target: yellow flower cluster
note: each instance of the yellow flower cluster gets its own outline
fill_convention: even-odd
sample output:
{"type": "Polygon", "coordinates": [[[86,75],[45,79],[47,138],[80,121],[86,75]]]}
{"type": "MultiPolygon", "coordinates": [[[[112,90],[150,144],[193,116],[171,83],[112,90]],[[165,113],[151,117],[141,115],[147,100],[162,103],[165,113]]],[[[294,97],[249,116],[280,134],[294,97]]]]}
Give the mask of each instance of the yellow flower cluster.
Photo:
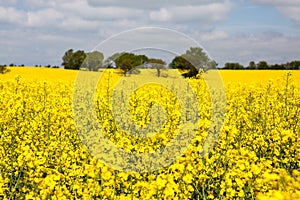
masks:
{"type": "MultiPolygon", "coordinates": [[[[196,95],[199,108],[199,119],[196,136],[184,154],[170,165],[144,173],[133,173],[115,169],[105,164],[92,155],[82,139],[77,135],[72,104],[74,88],[73,80],[51,81],[30,81],[18,76],[11,80],[0,81],[0,199],[255,199],[300,199],[300,122],[300,87],[295,84],[292,74],[288,73],[275,81],[271,80],[263,84],[225,83],[227,101],[226,116],[222,131],[211,151],[202,158],[203,144],[210,126],[211,108],[210,95],[202,78],[188,80],[196,95]]],[[[122,116],[123,111],[118,112],[112,108],[112,96],[121,74],[109,70],[107,74],[102,76],[95,98],[95,108],[98,121],[106,136],[116,147],[136,154],[153,152],[168,145],[169,141],[175,138],[180,126],[180,119],[189,117],[189,111],[194,109],[193,105],[187,105],[186,113],[180,113],[179,97],[169,90],[156,84],[141,85],[130,97],[128,108],[131,122],[114,121],[114,117],[122,116]],[[123,130],[154,130],[146,137],[139,137],[123,130]]],[[[125,103],[120,89],[115,94],[119,104],[125,103]]],[[[110,154],[112,161],[115,154],[110,154]]]]}

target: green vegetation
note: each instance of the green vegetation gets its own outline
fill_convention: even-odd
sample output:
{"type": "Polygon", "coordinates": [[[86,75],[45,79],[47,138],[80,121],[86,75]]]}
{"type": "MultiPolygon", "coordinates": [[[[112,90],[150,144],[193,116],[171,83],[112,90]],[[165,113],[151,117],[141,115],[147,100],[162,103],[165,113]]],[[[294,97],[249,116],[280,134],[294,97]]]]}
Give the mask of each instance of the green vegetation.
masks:
{"type": "Polygon", "coordinates": [[[136,55],[132,53],[123,53],[122,55],[118,57],[115,61],[116,66],[124,71],[124,75],[126,76],[126,75],[129,71],[129,74],[133,73],[135,68],[136,67],[140,66],[148,62],[148,57],[144,55],[136,55]]]}
{"type": "Polygon", "coordinates": [[[255,61],[250,61],[248,66],[246,67],[245,67],[239,63],[229,62],[224,64],[226,65],[222,68],[220,69],[238,70],[300,70],[300,61],[296,61],[288,62],[284,64],[276,64],[270,65],[265,61],[260,61],[257,63],[253,62],[255,61]]]}
{"type": "MultiPolygon", "coordinates": [[[[247,67],[237,62],[226,62],[223,67],[217,68],[218,64],[215,60],[210,59],[209,57],[203,49],[199,47],[190,47],[185,53],[179,56],[175,56],[169,64],[160,58],[149,58],[145,55],[139,55],[128,52],[117,52],[105,59],[103,53],[98,51],[88,52],[87,53],[82,50],[75,51],[72,49],[67,50],[62,57],[62,66],[66,69],[92,71],[98,71],[102,68],[117,68],[122,70],[125,76],[128,74],[139,73],[138,68],[149,68],[157,70],[157,76],[161,77],[161,70],[165,68],[177,69],[181,71],[184,77],[194,77],[198,74],[206,71],[212,69],[241,70],[300,70],[300,59],[282,64],[269,64],[265,61],[250,61],[247,67]]],[[[12,63],[8,65],[0,65],[0,74],[3,74],[9,71],[9,67],[17,66],[24,67],[24,64],[18,65],[12,63]]],[[[51,66],[50,64],[45,66],[39,65],[35,65],[35,67],[55,68],[59,68],[59,66],[51,66]]]]}
{"type": "Polygon", "coordinates": [[[7,65],[0,65],[0,74],[3,74],[9,71],[6,66],[7,65]]]}
{"type": "Polygon", "coordinates": [[[202,71],[206,71],[210,69],[215,69],[218,64],[213,60],[211,60],[205,52],[201,48],[197,47],[191,47],[190,49],[185,52],[187,53],[180,55],[182,56],[176,56],[169,65],[171,68],[178,69],[184,71],[188,71],[182,75],[186,77],[191,77],[196,76],[202,69],[202,71]]]}

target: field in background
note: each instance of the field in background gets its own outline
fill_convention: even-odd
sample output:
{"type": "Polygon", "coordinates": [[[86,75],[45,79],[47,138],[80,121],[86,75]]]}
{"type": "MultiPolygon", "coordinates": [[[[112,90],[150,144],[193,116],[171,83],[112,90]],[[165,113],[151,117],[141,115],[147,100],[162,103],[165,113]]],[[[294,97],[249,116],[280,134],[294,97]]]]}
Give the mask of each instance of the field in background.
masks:
{"type": "MultiPolygon", "coordinates": [[[[200,156],[203,151],[202,145],[207,135],[207,131],[210,125],[211,103],[205,82],[201,78],[188,80],[194,90],[199,102],[199,122],[195,138],[184,155],[169,166],[153,172],[143,173],[129,173],[106,166],[90,154],[76,133],[72,103],[74,81],[78,72],[58,69],[12,67],[8,73],[0,76],[0,199],[292,199],[300,199],[300,87],[300,71],[220,71],[224,81],[227,99],[226,116],[223,129],[212,151],[203,157],[200,156]]],[[[110,70],[102,76],[96,96],[96,109],[98,120],[110,141],[118,147],[130,152],[151,152],[167,145],[178,129],[180,118],[186,113],[179,113],[177,98],[189,98],[189,96],[182,93],[177,97],[157,85],[142,87],[130,98],[131,118],[140,127],[147,126],[152,120],[149,116],[150,104],[156,103],[166,110],[167,116],[161,132],[148,138],[138,139],[127,135],[115,124],[111,109],[109,97],[115,84],[121,75],[120,71],[110,70]]],[[[173,78],[175,71],[163,71],[160,79],[173,78]]],[[[156,70],[145,70],[141,72],[149,75],[149,80],[154,79],[156,70]]],[[[124,103],[123,94],[116,95],[119,105],[124,103]]],[[[130,79],[138,83],[139,79],[136,74],[122,80],[130,79]]],[[[186,104],[187,111],[193,110],[192,105],[186,104]]],[[[116,114],[122,117],[122,110],[116,114]]],[[[85,101],[77,103],[84,105],[85,101]]],[[[85,138],[90,141],[94,138],[85,138]]]]}
{"type": "Polygon", "coordinates": [[[11,80],[15,79],[17,75],[20,75],[24,80],[31,81],[41,81],[45,80],[50,81],[74,81],[76,77],[77,73],[77,71],[73,70],[66,70],[57,68],[55,69],[49,68],[29,67],[7,67],[10,71],[0,76],[0,80],[11,80]]]}
{"type": "Polygon", "coordinates": [[[296,84],[300,85],[300,70],[295,70],[291,71],[285,70],[221,70],[220,73],[225,83],[237,83],[239,82],[243,84],[244,83],[260,83],[265,84],[270,80],[276,81],[278,80],[279,81],[283,79],[286,73],[291,72],[293,76],[292,77],[296,84]]]}
{"type": "MultiPolygon", "coordinates": [[[[79,72],[75,70],[53,69],[46,68],[26,67],[8,67],[11,71],[7,73],[0,76],[0,80],[5,80],[14,79],[16,75],[21,75],[23,79],[33,81],[37,80],[59,81],[63,80],[72,81],[76,80],[77,72],[79,72]]],[[[260,83],[264,84],[271,79],[275,81],[279,79],[282,79],[284,75],[289,71],[286,70],[219,70],[220,73],[223,79],[224,83],[239,83],[237,82],[244,83],[260,83]]],[[[293,78],[296,84],[300,85],[300,70],[294,70],[289,72],[293,73],[293,78]]],[[[166,70],[161,73],[166,74],[166,70]]],[[[157,72],[153,69],[153,73],[157,72]]]]}

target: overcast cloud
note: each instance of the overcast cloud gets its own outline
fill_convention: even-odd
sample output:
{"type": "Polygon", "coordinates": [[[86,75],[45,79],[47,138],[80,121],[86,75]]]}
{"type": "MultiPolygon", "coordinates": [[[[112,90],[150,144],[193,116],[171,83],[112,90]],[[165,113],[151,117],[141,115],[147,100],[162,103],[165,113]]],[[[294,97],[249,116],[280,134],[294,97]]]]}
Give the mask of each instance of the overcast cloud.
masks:
{"type": "MultiPolygon", "coordinates": [[[[0,64],[20,64],[33,65],[37,64],[48,65],[60,65],[64,52],[71,48],[75,49],[91,50],[101,42],[114,35],[127,30],[142,27],[152,26],[172,29],[183,33],[193,38],[205,48],[213,58],[221,65],[228,61],[239,62],[245,65],[251,60],[265,60],[271,63],[278,62],[284,62],[299,59],[300,51],[299,47],[300,43],[300,0],[218,0],[214,1],[204,0],[193,0],[183,1],[175,0],[149,1],[143,0],[139,1],[133,0],[122,1],[118,0],[54,0],[50,1],[44,0],[0,0],[0,64]]],[[[161,41],[167,41],[176,47],[176,39],[168,38],[161,34],[161,41]]],[[[127,41],[127,43],[134,42],[134,38],[127,41]]]]}

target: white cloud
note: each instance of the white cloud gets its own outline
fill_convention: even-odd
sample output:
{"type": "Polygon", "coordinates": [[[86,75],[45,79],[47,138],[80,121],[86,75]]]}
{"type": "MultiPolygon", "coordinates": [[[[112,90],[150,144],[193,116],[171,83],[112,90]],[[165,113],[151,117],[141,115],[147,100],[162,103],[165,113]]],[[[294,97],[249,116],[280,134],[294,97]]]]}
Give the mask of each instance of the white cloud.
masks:
{"type": "Polygon", "coordinates": [[[266,5],[270,5],[276,8],[280,13],[289,18],[295,22],[299,24],[300,24],[300,14],[299,16],[300,10],[300,1],[298,0],[247,0],[254,3],[266,5]]]}
{"type": "Polygon", "coordinates": [[[195,21],[199,21],[214,22],[224,20],[230,11],[232,7],[232,4],[228,1],[223,1],[225,2],[214,3],[203,5],[191,6],[193,5],[177,6],[171,6],[166,8],[162,8],[158,11],[154,11],[150,12],[150,19],[154,21],[167,21],[182,22],[187,21],[191,22],[195,21]]]}
{"type": "Polygon", "coordinates": [[[42,7],[46,7],[47,5],[47,7],[51,4],[48,2],[52,2],[51,1],[39,0],[23,0],[23,5],[28,8],[30,9],[34,9],[42,7]]]}
{"type": "Polygon", "coordinates": [[[78,17],[70,17],[66,19],[58,26],[61,28],[65,30],[74,31],[78,31],[80,32],[86,30],[95,30],[99,28],[99,22],[95,21],[85,20],[78,17]]]}
{"type": "Polygon", "coordinates": [[[51,34],[47,33],[48,34],[41,34],[36,37],[37,40],[51,42],[59,42],[57,41],[62,42],[66,40],[66,38],[64,36],[51,34]]]}
{"type": "Polygon", "coordinates": [[[64,15],[60,12],[52,8],[34,11],[30,11],[26,12],[21,10],[19,10],[13,7],[0,7],[0,22],[8,24],[14,24],[23,27],[29,26],[29,27],[54,26],[61,22],[61,21],[64,17],[64,15]]]}
{"type": "MultiPolygon", "coordinates": [[[[68,0],[0,0],[0,23],[3,28],[0,31],[1,44],[0,49],[1,54],[0,59],[8,65],[11,61],[18,63],[16,61],[35,64],[60,64],[63,53],[69,48],[89,50],[105,39],[122,31],[143,26],[167,27],[187,34],[201,42],[215,60],[219,62],[235,60],[244,63],[248,63],[249,59],[258,60],[277,61],[279,62],[299,58],[300,37],[293,38],[280,34],[273,33],[255,34],[250,24],[245,24],[245,27],[238,27],[233,24],[225,26],[219,22],[224,22],[238,1],[231,0],[185,0],[155,0],[151,1],[145,0],[68,0]],[[246,35],[232,35],[238,31],[243,31],[246,35]],[[34,57],[37,50],[40,56],[34,57]],[[234,27],[229,30],[228,26],[234,27]]],[[[246,0],[250,2],[273,7],[290,19],[300,23],[300,0],[246,0]]],[[[131,35],[131,41],[126,38],[121,42],[139,45],[139,41],[147,38],[152,39],[146,46],[156,45],[153,40],[160,41],[159,45],[165,44],[166,48],[175,48],[170,45],[185,49],[182,45],[178,45],[180,42],[167,35],[149,33],[139,38],[135,35],[131,35]]],[[[297,28],[283,24],[281,31],[293,30],[292,34],[299,33],[297,28]]],[[[278,30],[258,22],[258,26],[262,26],[267,30],[278,30]]],[[[116,41],[116,49],[121,45],[116,41]]],[[[235,21],[231,19],[230,23],[235,21]]]]}
{"type": "Polygon", "coordinates": [[[278,12],[280,12],[284,15],[296,22],[296,23],[300,24],[300,5],[298,6],[285,6],[276,8],[280,11],[278,12]]]}
{"type": "MultiPolygon", "coordinates": [[[[60,1],[56,0],[51,1],[41,0],[24,0],[18,7],[23,7],[22,11],[17,9],[17,7],[3,7],[0,14],[0,20],[9,23],[18,23],[23,26],[36,27],[44,27],[48,26],[54,28],[61,28],[65,30],[73,30],[81,27],[86,30],[93,30],[91,27],[100,28],[96,25],[105,23],[109,26],[115,27],[117,31],[123,30],[140,26],[152,25],[157,26],[162,22],[165,27],[167,21],[167,26],[171,28],[178,27],[187,27],[181,22],[201,22],[203,27],[210,25],[214,22],[225,19],[231,8],[231,3],[227,0],[207,1],[198,1],[190,0],[185,2],[176,0],[171,4],[166,0],[160,1],[161,3],[154,4],[144,0],[138,2],[131,0],[127,2],[114,0],[110,1],[102,1],[96,5],[87,0],[76,0],[70,1],[64,0],[60,1]],[[137,4],[136,6],[130,7],[131,4],[137,4]],[[151,9],[147,5],[153,5],[151,9]]],[[[100,27],[105,29],[107,27],[100,27]]]]}
{"type": "Polygon", "coordinates": [[[71,12],[73,15],[75,14],[85,19],[100,20],[105,20],[126,19],[139,18],[143,15],[143,11],[135,9],[124,7],[114,7],[110,6],[102,7],[94,7],[90,6],[86,1],[75,0],[77,1],[68,1],[67,3],[63,3],[59,6],[67,12],[71,12]]]}
{"type": "Polygon", "coordinates": [[[246,1],[250,1],[254,3],[263,4],[272,5],[277,7],[278,6],[300,6],[300,1],[298,0],[248,0],[246,1]]]}
{"type": "Polygon", "coordinates": [[[169,21],[172,17],[172,13],[167,10],[168,9],[163,8],[159,9],[161,10],[155,11],[150,12],[150,19],[154,21],[169,21]]]}
{"type": "Polygon", "coordinates": [[[151,2],[148,0],[138,0],[140,1],[134,0],[100,0],[102,1],[96,0],[87,0],[88,3],[92,6],[101,7],[112,6],[119,7],[136,8],[145,10],[158,9],[172,5],[178,6],[191,5],[193,6],[204,5],[218,2],[222,2],[225,0],[184,0],[186,1],[180,0],[171,0],[173,1],[167,0],[152,0],[151,2]]]}
{"type": "Polygon", "coordinates": [[[50,0],[52,1],[46,0],[23,0],[22,3],[23,6],[28,9],[36,9],[53,8],[59,8],[62,3],[67,2],[69,1],[67,0],[50,0]]]}
{"type": "Polygon", "coordinates": [[[15,6],[17,4],[17,0],[0,0],[0,6],[15,6]]]}
{"type": "Polygon", "coordinates": [[[244,35],[228,35],[228,37],[221,39],[209,41],[204,41],[203,44],[206,49],[215,60],[221,64],[225,61],[228,62],[239,62],[247,66],[250,60],[258,62],[259,61],[264,60],[271,64],[276,63],[283,63],[294,60],[299,60],[300,50],[298,47],[300,46],[300,36],[294,37],[287,36],[279,33],[269,32],[264,33],[244,35]]]}
{"type": "Polygon", "coordinates": [[[26,20],[26,13],[18,10],[13,7],[0,7],[0,23],[3,22],[5,23],[20,24],[24,23],[24,20],[26,20]]]}
{"type": "Polygon", "coordinates": [[[205,32],[201,34],[198,35],[200,42],[204,41],[208,41],[215,40],[225,39],[229,37],[229,34],[224,31],[216,30],[215,31],[205,32]]]}
{"type": "Polygon", "coordinates": [[[138,27],[142,25],[142,23],[140,23],[134,20],[122,19],[120,20],[116,20],[113,24],[113,26],[118,27],[126,28],[129,29],[134,27],[138,27]]]}
{"type": "Polygon", "coordinates": [[[44,9],[46,10],[41,10],[33,12],[29,12],[27,13],[28,17],[27,25],[30,26],[34,27],[47,26],[53,26],[53,25],[57,26],[61,21],[64,17],[64,15],[60,12],[57,11],[53,9],[44,9]]]}

